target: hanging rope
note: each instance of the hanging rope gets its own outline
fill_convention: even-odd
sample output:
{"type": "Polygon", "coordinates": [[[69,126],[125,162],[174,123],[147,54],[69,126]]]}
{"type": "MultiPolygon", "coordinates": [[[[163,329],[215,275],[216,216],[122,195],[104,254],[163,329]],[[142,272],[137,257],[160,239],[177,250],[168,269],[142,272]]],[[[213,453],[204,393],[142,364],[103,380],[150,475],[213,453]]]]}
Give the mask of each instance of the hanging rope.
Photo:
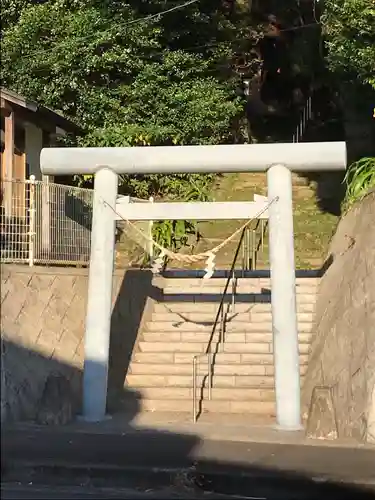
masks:
{"type": "Polygon", "coordinates": [[[207,251],[193,255],[187,255],[174,252],[164,247],[146,234],[133,223],[123,217],[115,209],[103,199],[104,204],[110,208],[118,217],[134,229],[142,238],[150,243],[161,252],[160,253],[154,262],[152,268],[153,272],[158,273],[161,269],[165,257],[178,262],[190,264],[206,260],[206,273],[205,278],[208,278],[212,276],[215,264],[215,258],[217,253],[235,238],[239,234],[255,220],[259,218],[274,202],[279,201],[277,196],[267,203],[265,207],[258,212],[254,217],[248,220],[221,243],[215,247],[207,251]]]}

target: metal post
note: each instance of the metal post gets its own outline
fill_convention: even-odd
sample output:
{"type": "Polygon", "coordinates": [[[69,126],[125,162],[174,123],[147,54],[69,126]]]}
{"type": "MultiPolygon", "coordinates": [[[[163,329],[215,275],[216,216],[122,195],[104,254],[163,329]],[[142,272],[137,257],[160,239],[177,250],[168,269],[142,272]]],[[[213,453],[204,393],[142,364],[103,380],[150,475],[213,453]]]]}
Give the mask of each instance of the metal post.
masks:
{"type": "Polygon", "coordinates": [[[246,270],[249,270],[250,268],[250,256],[249,247],[250,243],[249,236],[249,230],[247,227],[245,235],[246,239],[246,270]]]}
{"type": "Polygon", "coordinates": [[[227,314],[226,312],[223,316],[222,334],[221,335],[222,340],[221,347],[221,351],[224,352],[225,337],[226,333],[226,326],[227,318],[227,314]]]}
{"type": "MultiPolygon", "coordinates": [[[[152,241],[153,239],[153,226],[154,222],[152,219],[148,224],[148,233],[149,241],[147,242],[147,246],[148,250],[147,250],[150,267],[152,265],[154,258],[154,246],[152,241]]],[[[149,202],[152,203],[154,202],[154,198],[152,196],[149,198],[149,202]]]]}
{"type": "Polygon", "coordinates": [[[253,270],[256,269],[256,255],[257,251],[256,244],[257,246],[256,235],[256,231],[254,230],[252,230],[252,264],[253,270]]]}
{"type": "Polygon", "coordinates": [[[232,296],[231,301],[232,313],[236,312],[235,311],[235,300],[236,286],[235,269],[233,269],[231,284],[232,288],[232,296]]]}
{"type": "Polygon", "coordinates": [[[249,234],[249,268],[250,270],[254,270],[253,253],[253,247],[254,243],[253,239],[253,232],[252,230],[248,230],[249,234]]]}
{"type": "Polygon", "coordinates": [[[36,212],[35,205],[36,207],[35,198],[35,175],[31,175],[29,185],[29,252],[28,259],[30,268],[34,265],[35,251],[35,229],[36,223],[35,225],[36,220],[35,213],[36,212]]]}
{"type": "MultiPolygon", "coordinates": [[[[40,244],[40,240],[38,237],[38,254],[42,249],[43,258],[51,259],[51,227],[56,227],[56,222],[51,224],[51,208],[54,204],[51,204],[51,197],[56,204],[57,193],[55,189],[57,188],[53,189],[50,181],[50,176],[43,176],[44,180],[41,186],[41,233],[41,246],[40,244]]],[[[56,215],[53,213],[52,211],[52,215],[56,215]]]]}
{"type": "Polygon", "coordinates": [[[212,352],[208,353],[208,399],[211,400],[212,398],[212,352]]]}
{"type": "Polygon", "coordinates": [[[193,406],[193,421],[195,424],[197,419],[196,400],[196,389],[197,369],[197,358],[195,355],[193,358],[193,371],[192,375],[193,379],[193,392],[192,396],[193,406]]]}
{"type": "Polygon", "coordinates": [[[278,196],[278,200],[269,207],[269,238],[271,281],[271,289],[273,336],[275,375],[277,425],[281,428],[287,430],[296,430],[301,428],[300,401],[299,354],[296,308],[296,294],[292,198],[292,172],[283,165],[274,165],[267,170],[268,192],[269,202],[278,196]]]}
{"type": "Polygon", "coordinates": [[[247,246],[248,242],[247,241],[248,234],[248,230],[246,227],[244,237],[244,250],[245,260],[245,264],[244,268],[246,272],[248,269],[248,253],[247,246]]]}
{"type": "MultiPolygon", "coordinates": [[[[241,265],[242,269],[241,276],[244,277],[245,275],[245,254],[246,256],[245,245],[246,233],[245,233],[242,239],[242,256],[241,265]]],[[[246,232],[246,229],[245,230],[246,232]]]]}
{"type": "Polygon", "coordinates": [[[113,210],[116,204],[118,180],[118,174],[103,166],[95,175],[94,185],[93,216],[91,243],[91,253],[89,273],[87,314],[86,319],[84,376],[83,381],[83,419],[90,421],[99,421],[105,417],[106,407],[111,313],[112,299],[112,286],[114,255],[115,231],[115,220],[113,210]]]}
{"type": "Polygon", "coordinates": [[[306,103],[302,111],[302,120],[303,130],[305,127],[305,119],[306,103]]]}
{"type": "Polygon", "coordinates": [[[219,341],[220,345],[220,349],[223,353],[224,349],[224,305],[222,309],[221,308],[220,322],[219,341]]]}

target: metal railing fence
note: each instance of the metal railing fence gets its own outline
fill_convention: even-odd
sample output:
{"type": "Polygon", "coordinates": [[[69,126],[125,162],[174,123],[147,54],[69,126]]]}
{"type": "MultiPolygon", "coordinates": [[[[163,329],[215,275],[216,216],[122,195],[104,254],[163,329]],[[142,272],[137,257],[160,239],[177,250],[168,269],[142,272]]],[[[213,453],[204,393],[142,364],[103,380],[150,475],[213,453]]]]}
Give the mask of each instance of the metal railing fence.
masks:
{"type": "MultiPolygon", "coordinates": [[[[93,211],[93,190],[89,189],[36,180],[32,175],[29,180],[19,181],[1,180],[1,192],[12,192],[11,203],[2,203],[0,207],[0,259],[2,263],[24,263],[32,266],[37,264],[46,265],[85,266],[90,265],[91,231],[93,211]]],[[[146,235],[148,239],[141,238],[131,225],[122,224],[117,220],[117,229],[124,234],[129,247],[131,243],[139,247],[144,254],[144,263],[149,264],[153,257],[153,247],[149,240],[152,236],[153,221],[143,222],[137,221],[134,225],[146,235]]],[[[116,203],[153,202],[152,198],[145,200],[119,195],[116,203]]]]}
{"type": "Polygon", "coordinates": [[[31,266],[38,264],[85,265],[89,264],[92,215],[93,190],[35,180],[33,175],[29,180],[21,181],[2,181],[2,188],[10,188],[5,183],[11,183],[12,203],[8,206],[1,206],[0,223],[0,254],[2,263],[27,263],[31,266]]]}
{"type": "Polygon", "coordinates": [[[215,360],[215,356],[219,351],[223,351],[225,339],[225,331],[228,313],[235,313],[235,302],[237,290],[237,277],[236,266],[241,253],[241,264],[240,275],[244,277],[245,271],[256,270],[257,258],[261,250],[263,252],[266,233],[268,226],[268,221],[261,219],[257,219],[254,228],[247,227],[242,231],[238,245],[233,259],[228,277],[222,294],[220,304],[214,322],[210,337],[204,353],[195,355],[192,362],[192,372],[193,384],[192,391],[193,421],[196,422],[198,417],[197,404],[197,381],[200,364],[200,360],[207,357],[207,373],[203,378],[199,401],[202,402],[204,398],[204,391],[207,380],[208,398],[211,401],[212,393],[212,385],[215,360]],[[219,334],[216,336],[217,328],[219,334]]]}

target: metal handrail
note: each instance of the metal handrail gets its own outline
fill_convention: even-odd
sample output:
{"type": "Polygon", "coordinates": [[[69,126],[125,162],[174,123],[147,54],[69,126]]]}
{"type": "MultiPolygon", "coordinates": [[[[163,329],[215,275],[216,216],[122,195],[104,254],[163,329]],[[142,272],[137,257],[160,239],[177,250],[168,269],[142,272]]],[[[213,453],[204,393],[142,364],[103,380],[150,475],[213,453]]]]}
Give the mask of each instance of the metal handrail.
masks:
{"type": "Polygon", "coordinates": [[[293,143],[298,143],[303,136],[306,130],[308,122],[311,120],[313,115],[312,110],[312,98],[313,97],[309,96],[300,114],[300,120],[293,135],[292,140],[293,143]]]}
{"type": "MultiPolygon", "coordinates": [[[[220,325],[218,345],[223,349],[225,337],[225,327],[230,306],[232,306],[233,312],[235,307],[235,299],[237,284],[237,279],[235,273],[235,268],[241,247],[243,248],[242,257],[242,277],[246,270],[252,270],[256,264],[256,258],[259,250],[264,248],[264,238],[268,223],[262,219],[258,219],[254,229],[244,228],[241,234],[240,238],[231,266],[229,274],[224,289],[208,343],[204,353],[198,354],[193,357],[193,365],[192,369],[193,383],[193,392],[192,396],[193,404],[193,418],[194,424],[197,420],[197,375],[199,359],[203,357],[207,356],[208,387],[208,399],[211,400],[212,390],[213,366],[213,358],[218,352],[211,353],[211,347],[218,323],[220,325]],[[225,301],[230,282],[232,286],[232,299],[226,311],[224,311],[225,301]],[[259,241],[255,245],[256,237],[256,232],[259,227],[261,224],[261,233],[259,241]]],[[[202,392],[204,389],[204,381],[202,387],[202,392]]],[[[202,393],[201,399],[204,398],[202,393]]]]}
{"type": "Polygon", "coordinates": [[[251,230],[246,228],[247,232],[246,232],[244,240],[244,244],[242,247],[242,275],[243,277],[246,270],[252,270],[256,268],[257,260],[257,256],[260,249],[263,251],[264,247],[264,238],[268,225],[268,220],[258,219],[255,228],[251,230]],[[255,244],[256,238],[256,233],[259,227],[259,224],[261,228],[260,237],[257,244],[255,244]],[[251,248],[251,258],[250,253],[249,248],[251,248]]]}

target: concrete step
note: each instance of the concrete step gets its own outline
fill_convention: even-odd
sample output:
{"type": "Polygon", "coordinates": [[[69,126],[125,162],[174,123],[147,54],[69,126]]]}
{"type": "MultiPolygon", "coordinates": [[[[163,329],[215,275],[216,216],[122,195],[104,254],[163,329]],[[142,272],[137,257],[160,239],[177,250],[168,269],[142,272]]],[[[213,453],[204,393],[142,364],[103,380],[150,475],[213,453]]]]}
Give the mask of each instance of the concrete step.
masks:
{"type": "MultiPolygon", "coordinates": [[[[145,327],[145,331],[174,332],[191,332],[202,331],[200,332],[212,331],[213,324],[201,324],[179,321],[181,322],[165,321],[153,322],[149,321],[145,327]]],[[[272,322],[270,318],[268,322],[227,322],[226,327],[226,332],[248,333],[253,332],[257,333],[264,332],[272,333],[272,322]]],[[[304,322],[298,321],[298,331],[301,332],[308,333],[312,331],[313,325],[312,321],[304,322]]]]}
{"type": "MultiPolygon", "coordinates": [[[[240,414],[246,413],[256,415],[264,415],[268,417],[275,417],[276,406],[274,401],[237,401],[203,400],[197,404],[198,409],[201,408],[202,413],[225,413],[229,414],[233,413],[240,414]]],[[[175,400],[165,399],[156,399],[144,398],[139,401],[140,406],[139,411],[166,412],[185,412],[192,416],[192,401],[179,399],[175,400]]],[[[129,406],[133,406],[134,402],[129,402],[129,406]]],[[[126,409],[126,400],[124,404],[126,409]]]]}
{"type": "MultiPolygon", "coordinates": [[[[151,318],[151,322],[155,323],[160,322],[183,322],[201,324],[213,324],[217,314],[204,314],[197,312],[193,312],[186,314],[178,314],[170,312],[158,313],[154,312],[151,318]]],[[[250,305],[246,312],[232,312],[232,310],[226,314],[227,324],[231,323],[244,322],[246,323],[251,322],[255,323],[272,321],[271,305],[268,311],[261,312],[254,310],[250,305]]],[[[314,322],[314,312],[297,312],[297,318],[299,322],[314,322]]]]}
{"type": "MultiPolygon", "coordinates": [[[[208,280],[200,278],[164,278],[162,288],[179,288],[185,290],[188,288],[203,288],[215,286],[216,287],[224,287],[227,282],[227,278],[212,278],[208,280]]],[[[258,278],[237,278],[237,285],[240,286],[249,286],[248,285],[260,287],[270,285],[271,281],[270,277],[262,277],[258,278]]],[[[321,278],[311,277],[305,278],[296,278],[296,283],[297,287],[300,286],[308,287],[313,286],[315,287],[319,285],[321,278]]]]}
{"type": "MultiPolygon", "coordinates": [[[[163,291],[164,300],[166,298],[170,299],[175,297],[177,301],[182,297],[196,301],[205,299],[213,301],[218,295],[221,299],[225,289],[220,288],[166,288],[163,291]]],[[[246,299],[247,296],[254,295],[254,301],[261,295],[271,296],[271,287],[247,287],[245,288],[237,288],[235,292],[236,297],[246,299]]],[[[296,295],[317,295],[317,287],[296,287],[296,295]]],[[[231,299],[232,293],[231,288],[226,291],[226,296],[228,300],[231,299]]]]}
{"type": "MultiPolygon", "coordinates": [[[[222,294],[198,294],[179,293],[175,294],[164,294],[164,299],[158,303],[171,307],[175,304],[186,304],[189,309],[193,303],[196,306],[202,306],[211,305],[213,310],[217,310],[221,301],[222,294]]],[[[241,304],[247,306],[255,304],[271,304],[271,293],[245,293],[245,294],[236,294],[236,307],[241,304]]],[[[317,293],[301,293],[296,296],[297,305],[301,303],[315,303],[317,299],[317,293]]],[[[231,296],[227,295],[224,302],[228,304],[232,302],[231,296]]]]}
{"type": "MultiPolygon", "coordinates": [[[[146,342],[142,341],[138,343],[140,352],[161,353],[190,353],[195,354],[204,353],[207,347],[207,343],[189,342],[146,342]]],[[[261,354],[273,352],[273,346],[271,343],[259,342],[243,343],[239,342],[230,342],[226,341],[223,345],[223,353],[238,353],[242,354],[246,353],[261,354]]],[[[308,354],[310,350],[310,344],[299,344],[299,350],[300,354],[308,354]]],[[[212,346],[214,352],[216,348],[219,348],[218,344],[212,346]]]]}
{"type": "MultiPolygon", "coordinates": [[[[188,293],[204,293],[207,291],[222,291],[226,288],[226,283],[217,283],[214,281],[201,280],[196,283],[192,284],[183,284],[185,283],[177,284],[174,283],[170,284],[166,283],[163,287],[163,289],[166,293],[178,291],[182,291],[188,293]]],[[[268,289],[270,288],[270,281],[265,281],[261,283],[259,281],[255,281],[237,280],[236,289],[243,291],[259,291],[263,288],[268,289]]],[[[232,289],[232,280],[231,280],[227,289],[229,294],[232,289]]],[[[316,287],[315,283],[314,285],[302,285],[305,286],[312,286],[316,287]]]]}
{"type": "MultiPolygon", "coordinates": [[[[167,313],[178,315],[178,313],[183,313],[187,318],[192,319],[199,315],[203,318],[209,320],[215,318],[217,312],[219,307],[219,303],[198,303],[190,302],[186,303],[182,302],[171,303],[173,302],[159,303],[154,303],[153,315],[152,317],[167,313]]],[[[270,301],[261,303],[235,303],[234,312],[231,309],[231,314],[245,314],[250,312],[255,313],[266,313],[271,311],[270,297],[268,297],[270,301]]],[[[312,300],[304,302],[297,297],[297,313],[314,313],[316,302],[316,295],[309,295],[308,298],[312,300]]]]}
{"type": "MultiPolygon", "coordinates": [[[[257,402],[264,402],[268,401],[273,402],[275,397],[274,388],[239,388],[227,387],[223,388],[213,387],[211,396],[212,400],[224,401],[229,402],[235,401],[242,402],[248,401],[257,402]]],[[[192,401],[193,390],[190,384],[190,387],[131,387],[138,390],[141,399],[184,400],[192,401]]],[[[208,399],[208,392],[207,388],[203,388],[197,387],[196,394],[196,398],[201,398],[208,399]]]]}
{"type": "MultiPolygon", "coordinates": [[[[211,337],[211,332],[171,332],[147,331],[142,334],[142,340],[145,342],[185,342],[208,343],[211,337]]],[[[241,333],[229,331],[224,335],[225,342],[258,343],[273,343],[273,334],[269,333],[259,332],[241,333]]],[[[299,335],[299,342],[302,344],[310,344],[313,337],[312,333],[301,332],[299,335]]],[[[212,341],[216,343],[221,339],[218,331],[212,336],[212,341]]]]}
{"type": "MultiPolygon", "coordinates": [[[[166,352],[160,351],[162,352],[138,352],[133,355],[132,366],[135,366],[136,363],[146,364],[150,363],[167,365],[180,364],[185,364],[192,365],[193,357],[198,353],[192,352],[178,352],[172,351],[166,352]]],[[[220,352],[215,355],[215,366],[221,365],[235,365],[239,366],[244,365],[253,365],[260,366],[265,365],[273,367],[273,354],[269,352],[265,353],[242,353],[238,352],[234,353],[220,352]]],[[[308,361],[308,354],[300,354],[300,365],[307,365],[308,361]]],[[[203,355],[200,359],[200,363],[205,363],[207,358],[203,355]]]]}
{"type": "MultiPolygon", "coordinates": [[[[139,344],[139,348],[141,352],[152,352],[156,353],[160,352],[165,353],[171,352],[176,353],[191,353],[195,354],[204,353],[208,343],[188,342],[183,343],[181,342],[141,342],[139,344]]],[[[245,352],[258,353],[271,353],[271,348],[270,344],[264,343],[253,343],[245,345],[244,343],[230,343],[226,342],[224,345],[224,352],[233,353],[241,353],[245,352]]],[[[213,346],[214,351],[216,346],[213,346]]]]}
{"type": "MultiPolygon", "coordinates": [[[[198,295],[204,296],[211,295],[218,295],[222,296],[224,292],[224,288],[216,287],[194,287],[188,288],[164,288],[163,291],[164,296],[183,295],[193,296],[198,295]]],[[[260,287],[254,286],[243,286],[235,288],[235,295],[256,294],[256,295],[265,294],[271,295],[271,287],[269,286],[260,287]]],[[[296,295],[305,294],[315,295],[319,292],[316,286],[304,287],[296,287],[296,295]]],[[[232,287],[230,286],[226,292],[226,296],[232,296],[232,287]]]]}
{"type": "MultiPolygon", "coordinates": [[[[191,388],[193,381],[192,375],[166,375],[144,374],[128,374],[126,378],[127,386],[135,389],[144,388],[152,388],[156,387],[163,388],[170,387],[191,388]]],[[[274,389],[274,378],[271,376],[258,376],[226,375],[217,375],[215,369],[212,383],[214,388],[220,388],[234,387],[241,388],[252,388],[257,389],[265,387],[266,388],[274,389]]],[[[205,372],[197,376],[197,387],[208,387],[208,382],[207,365],[205,372]]]]}
{"type": "MultiPolygon", "coordinates": [[[[171,375],[192,376],[192,364],[179,364],[175,363],[167,364],[147,363],[135,362],[131,364],[130,373],[132,375],[160,375],[167,376],[171,375]]],[[[215,359],[214,371],[215,375],[246,376],[269,376],[273,377],[274,373],[274,366],[262,364],[255,365],[249,364],[240,365],[234,364],[218,364],[215,359]]],[[[198,374],[207,374],[207,363],[203,362],[198,363],[197,370],[198,374]]],[[[307,365],[300,365],[300,374],[303,375],[307,372],[307,365]]]]}

